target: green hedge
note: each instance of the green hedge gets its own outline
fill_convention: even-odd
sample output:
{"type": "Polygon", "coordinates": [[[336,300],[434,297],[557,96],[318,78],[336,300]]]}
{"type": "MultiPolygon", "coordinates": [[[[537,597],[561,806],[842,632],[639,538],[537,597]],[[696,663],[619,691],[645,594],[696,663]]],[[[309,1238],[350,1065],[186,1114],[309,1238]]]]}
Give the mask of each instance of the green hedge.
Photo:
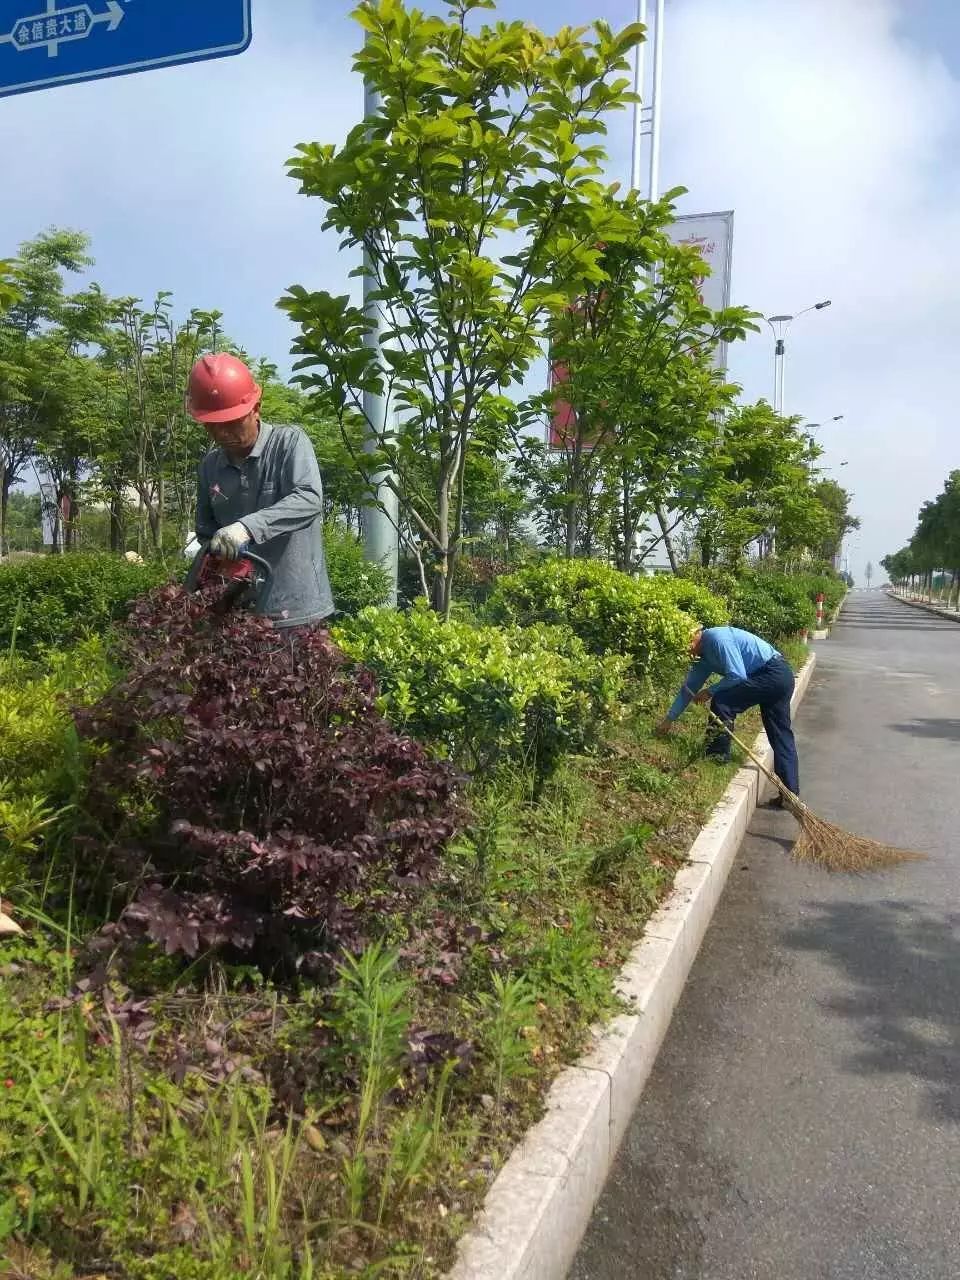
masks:
{"type": "Polygon", "coordinates": [[[685,659],[692,623],[705,611],[725,621],[724,604],[690,588],[690,583],[680,587],[668,576],[636,579],[598,561],[546,559],[499,580],[489,605],[489,616],[496,621],[526,626],[538,623],[569,626],[592,654],[620,653],[630,660],[634,674],[645,676],[657,684],[671,683],[685,659]],[[677,601],[683,599],[698,612],[696,619],[680,607],[677,601]]]}
{"type": "Polygon", "coordinates": [[[368,607],[383,604],[387,599],[389,587],[388,575],[380,566],[365,560],[362,544],[355,535],[342,526],[330,523],[325,526],[324,539],[328,573],[335,606],[341,613],[353,615],[368,607]]]}
{"type": "MultiPolygon", "coordinates": [[[[124,617],[133,599],[187,569],[184,561],[177,561],[172,568],[160,560],[131,565],[123,556],[107,553],[70,553],[63,555],[40,555],[0,565],[0,653],[9,650],[15,634],[16,652],[30,658],[46,649],[70,647],[88,634],[102,634],[112,622],[124,617]]],[[[324,534],[331,587],[338,610],[350,614],[384,602],[388,592],[387,574],[378,566],[367,562],[356,536],[337,526],[328,526],[324,534]]]]}
{"type": "Polygon", "coordinates": [[[15,637],[16,651],[30,657],[47,648],[65,648],[89,634],[102,633],[112,622],[124,616],[133,599],[169,578],[170,572],[162,562],[130,564],[122,556],[105,553],[72,553],[34,557],[0,566],[0,649],[8,650],[15,637]]]}
{"type": "Polygon", "coordinates": [[[847,589],[845,582],[836,575],[824,574],[803,574],[801,576],[810,599],[815,602],[818,591],[824,595],[824,610],[825,618],[829,620],[845,596],[847,589]]]}
{"type": "Polygon", "coordinates": [[[813,625],[815,617],[815,608],[803,583],[782,574],[765,573],[751,575],[739,581],[731,604],[732,624],[774,641],[792,637],[813,625]]]}
{"type": "Polygon", "coordinates": [[[681,609],[702,625],[706,627],[727,625],[730,621],[731,613],[728,599],[723,592],[717,592],[709,586],[669,574],[660,574],[656,578],[643,580],[644,588],[652,581],[657,592],[662,592],[681,609]]]}
{"type": "Polygon", "coordinates": [[[792,637],[814,625],[816,595],[821,590],[825,596],[825,612],[829,616],[843,597],[846,588],[839,578],[824,574],[786,574],[776,569],[743,567],[736,571],[695,566],[683,566],[682,578],[694,582],[725,598],[729,605],[731,623],[775,641],[792,637]]]}
{"type": "Polygon", "coordinates": [[[481,626],[458,620],[445,621],[421,604],[406,613],[371,609],[334,627],[333,636],[346,652],[373,672],[379,682],[382,710],[398,728],[431,745],[472,773],[488,771],[504,757],[526,764],[542,777],[550,772],[564,753],[589,750],[616,712],[623,681],[624,662],[615,657],[595,657],[567,630],[541,626],[528,628],[481,626]]]}

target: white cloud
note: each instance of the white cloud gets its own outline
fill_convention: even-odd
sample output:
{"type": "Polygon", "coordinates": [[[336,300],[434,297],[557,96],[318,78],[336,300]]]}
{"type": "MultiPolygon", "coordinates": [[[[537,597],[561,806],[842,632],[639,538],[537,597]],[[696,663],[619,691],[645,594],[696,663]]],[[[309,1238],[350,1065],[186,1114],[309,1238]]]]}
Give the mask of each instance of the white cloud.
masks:
{"type": "MultiPolygon", "coordinates": [[[[904,42],[897,27],[908,6],[887,0],[732,0],[675,0],[667,5],[664,182],[691,188],[683,208],[735,208],[734,292],[736,299],[766,312],[791,312],[827,296],[833,308],[799,319],[788,338],[787,409],[826,424],[820,434],[836,476],[854,491],[864,527],[852,557],[854,572],[899,546],[911,534],[917,506],[935,493],[958,458],[953,436],[953,352],[960,341],[952,251],[960,233],[960,213],[956,200],[960,167],[956,146],[960,89],[938,56],[904,42]],[[845,414],[843,423],[828,423],[836,412],[845,414]]],[[[765,333],[735,354],[733,369],[751,396],[771,394],[771,338],[765,333]]]]}

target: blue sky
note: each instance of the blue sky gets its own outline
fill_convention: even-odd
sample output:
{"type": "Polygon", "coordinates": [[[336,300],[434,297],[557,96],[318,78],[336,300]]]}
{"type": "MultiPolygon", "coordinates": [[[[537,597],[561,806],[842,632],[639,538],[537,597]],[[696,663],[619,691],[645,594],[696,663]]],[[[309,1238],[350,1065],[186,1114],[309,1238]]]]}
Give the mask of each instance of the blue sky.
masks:
{"type": "MultiPolygon", "coordinates": [[[[850,550],[855,572],[909,537],[918,506],[960,461],[954,428],[953,353],[960,345],[953,259],[960,226],[960,5],[942,0],[667,0],[663,185],[690,187],[681,210],[735,209],[734,298],[765,312],[792,311],[827,296],[834,306],[799,320],[790,336],[786,407],[814,422],[845,416],[820,432],[835,474],[854,490],[864,528],[850,550]]],[[[45,225],[81,227],[92,235],[96,277],[109,292],[150,298],[159,288],[172,290],[179,314],[195,306],[221,308],[227,329],[250,350],[285,365],[292,331],[274,302],[291,282],[346,291],[351,263],[320,230],[322,207],[298,195],[282,166],[298,140],[337,141],[360,116],[362,89],[349,67],[359,37],[341,0],[254,0],[254,40],[248,53],[234,58],[0,100],[0,147],[6,181],[0,204],[0,258],[45,225]]],[[[632,0],[501,0],[498,12],[551,28],[600,16],[622,26],[636,13],[632,0]]],[[[771,346],[767,332],[732,352],[731,371],[750,397],[771,394],[771,346]]],[[[627,177],[630,121],[624,115],[610,133],[611,176],[627,177]]],[[[0,16],[17,7],[15,0],[0,0],[0,16]]]]}

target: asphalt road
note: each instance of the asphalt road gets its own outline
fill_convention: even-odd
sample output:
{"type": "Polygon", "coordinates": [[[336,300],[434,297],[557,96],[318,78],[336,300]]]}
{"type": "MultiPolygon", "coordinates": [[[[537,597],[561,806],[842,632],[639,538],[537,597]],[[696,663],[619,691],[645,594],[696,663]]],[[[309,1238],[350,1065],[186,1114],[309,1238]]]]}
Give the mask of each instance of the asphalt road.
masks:
{"type": "Polygon", "coordinates": [[[856,831],[930,854],[929,860],[866,877],[833,876],[793,864],[787,855],[794,824],[789,815],[759,810],[716,913],[656,1066],[569,1280],[960,1280],[960,657],[960,625],[904,606],[877,592],[852,593],[831,639],[818,645],[818,670],[797,718],[803,796],[815,811],[856,831]]]}

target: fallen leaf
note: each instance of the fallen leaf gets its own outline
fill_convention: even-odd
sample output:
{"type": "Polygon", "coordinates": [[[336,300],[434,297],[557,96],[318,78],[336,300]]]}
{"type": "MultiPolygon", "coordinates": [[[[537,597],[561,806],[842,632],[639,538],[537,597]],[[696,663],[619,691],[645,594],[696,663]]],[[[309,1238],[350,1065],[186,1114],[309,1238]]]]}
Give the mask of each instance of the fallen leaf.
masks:
{"type": "Polygon", "coordinates": [[[319,1129],[312,1125],[304,1125],[302,1132],[308,1146],[315,1152],[322,1152],[327,1148],[327,1143],[319,1129]]]}
{"type": "Polygon", "coordinates": [[[10,937],[23,935],[24,931],[12,918],[0,912],[0,937],[10,937]]]}
{"type": "Polygon", "coordinates": [[[182,1202],[177,1206],[171,1221],[171,1236],[180,1243],[187,1243],[195,1236],[199,1228],[198,1220],[188,1204],[182,1202]]]}

